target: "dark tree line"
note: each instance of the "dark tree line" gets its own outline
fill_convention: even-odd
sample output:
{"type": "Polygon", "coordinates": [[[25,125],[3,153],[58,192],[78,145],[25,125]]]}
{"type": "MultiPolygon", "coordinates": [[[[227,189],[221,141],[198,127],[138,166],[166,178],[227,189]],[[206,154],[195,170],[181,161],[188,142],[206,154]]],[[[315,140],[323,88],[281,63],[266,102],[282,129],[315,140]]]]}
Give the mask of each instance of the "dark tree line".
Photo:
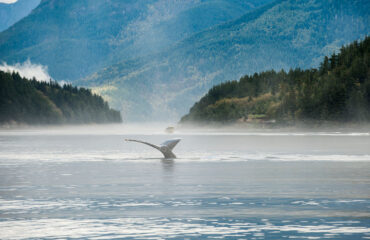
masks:
{"type": "Polygon", "coordinates": [[[325,58],[318,69],[295,69],[288,72],[282,71],[277,72],[273,70],[243,77],[238,81],[230,81],[215,86],[191,108],[189,114],[182,118],[180,122],[194,121],[203,122],[207,121],[230,122],[242,119],[261,118],[266,120],[273,119],[280,121],[310,120],[319,121],[339,121],[344,122],[357,121],[370,122],[370,37],[366,37],[362,42],[356,41],[349,45],[341,48],[340,52],[325,58]]]}
{"type": "Polygon", "coordinates": [[[0,71],[0,123],[7,123],[44,124],[71,124],[94,123],[99,123],[122,122],[121,117],[119,112],[109,108],[108,104],[99,96],[92,93],[89,89],[73,87],[72,85],[68,84],[62,86],[57,83],[52,81],[48,82],[40,82],[35,79],[30,80],[23,78],[17,73],[9,73],[0,71]]]}

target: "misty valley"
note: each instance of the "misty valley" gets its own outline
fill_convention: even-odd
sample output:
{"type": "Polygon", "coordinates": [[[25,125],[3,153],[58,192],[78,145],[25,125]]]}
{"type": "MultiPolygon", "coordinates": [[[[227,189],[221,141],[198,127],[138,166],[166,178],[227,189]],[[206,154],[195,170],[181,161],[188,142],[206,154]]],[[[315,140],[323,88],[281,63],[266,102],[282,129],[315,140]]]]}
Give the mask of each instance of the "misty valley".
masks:
{"type": "Polygon", "coordinates": [[[0,0],[0,239],[226,239],[230,240],[253,239],[370,239],[370,14],[370,0],[129,0],[121,1],[99,0],[0,0]]]}
{"type": "MultiPolygon", "coordinates": [[[[370,62],[370,37],[366,37],[363,41],[352,43],[348,46],[342,47],[339,53],[325,58],[318,69],[313,68],[306,70],[297,69],[277,72],[273,70],[244,76],[238,81],[225,82],[210,89],[207,94],[192,106],[189,113],[180,119],[180,124],[197,123],[204,124],[217,123],[230,124],[237,123],[271,123],[270,127],[293,125],[297,122],[307,122],[314,125],[329,122],[345,124],[352,123],[364,124],[370,122],[370,80],[369,76],[370,62]]],[[[122,120],[119,112],[109,108],[108,103],[88,89],[74,87],[70,84],[60,85],[54,81],[45,82],[23,78],[17,73],[0,72],[2,109],[0,117],[0,123],[5,124],[13,123],[34,124],[67,124],[108,123],[121,122],[122,120]]]]}

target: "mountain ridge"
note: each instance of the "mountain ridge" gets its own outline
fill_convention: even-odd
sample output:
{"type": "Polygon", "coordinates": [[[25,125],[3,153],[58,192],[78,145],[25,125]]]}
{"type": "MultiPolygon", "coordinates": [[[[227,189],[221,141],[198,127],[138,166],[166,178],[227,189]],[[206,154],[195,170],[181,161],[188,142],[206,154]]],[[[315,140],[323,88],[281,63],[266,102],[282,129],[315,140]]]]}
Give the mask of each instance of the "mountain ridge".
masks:
{"type": "Polygon", "coordinates": [[[40,4],[31,14],[14,25],[9,29],[0,34],[0,60],[12,64],[25,61],[29,59],[33,62],[48,66],[51,76],[57,80],[72,81],[85,77],[99,69],[119,61],[126,60],[154,53],[166,48],[175,42],[193,33],[240,16],[254,7],[273,0],[265,0],[261,1],[253,0],[244,1],[238,0],[181,0],[176,2],[169,0],[140,0],[136,1],[84,0],[73,1],[63,0],[42,0],[40,4]],[[201,14],[198,19],[193,16],[196,14],[201,14]]]}
{"type": "Polygon", "coordinates": [[[246,14],[240,18],[198,33],[178,43],[165,52],[153,56],[119,63],[105,69],[85,79],[79,83],[91,87],[97,92],[108,98],[115,107],[121,108],[132,120],[151,118],[169,117],[176,119],[183,113],[202,95],[213,85],[228,80],[237,79],[246,74],[273,69],[279,70],[297,67],[306,68],[317,66],[323,56],[333,53],[343,45],[363,37],[370,32],[369,15],[365,10],[370,4],[366,1],[332,1],[308,0],[304,1],[280,0],[246,14]],[[136,100],[138,95],[145,96],[140,101],[136,100]]]}

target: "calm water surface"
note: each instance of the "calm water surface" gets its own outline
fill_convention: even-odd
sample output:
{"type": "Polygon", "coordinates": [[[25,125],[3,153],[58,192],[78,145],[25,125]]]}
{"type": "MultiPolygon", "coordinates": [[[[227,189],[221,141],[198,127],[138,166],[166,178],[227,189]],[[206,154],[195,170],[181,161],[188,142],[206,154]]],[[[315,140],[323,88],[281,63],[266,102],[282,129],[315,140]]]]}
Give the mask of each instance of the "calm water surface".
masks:
{"type": "Polygon", "coordinates": [[[370,239],[370,134],[366,132],[268,132],[264,131],[246,132],[217,132],[209,131],[179,132],[172,135],[163,134],[161,130],[133,130],[118,125],[108,130],[95,127],[37,130],[0,130],[0,239],[50,239],[59,238],[122,239],[349,239],[370,239]],[[179,158],[172,160],[163,160],[160,152],[146,146],[122,141],[125,138],[135,138],[158,144],[165,140],[177,137],[183,138],[174,151],[179,158]]]}

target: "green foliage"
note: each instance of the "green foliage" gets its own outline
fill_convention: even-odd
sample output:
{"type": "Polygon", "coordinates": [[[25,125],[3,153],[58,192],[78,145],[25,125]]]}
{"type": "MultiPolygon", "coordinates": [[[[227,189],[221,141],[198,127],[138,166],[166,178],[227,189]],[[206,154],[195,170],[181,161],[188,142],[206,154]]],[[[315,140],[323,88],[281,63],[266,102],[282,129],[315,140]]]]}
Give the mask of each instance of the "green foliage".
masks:
{"type": "Polygon", "coordinates": [[[90,90],[83,88],[78,88],[71,85],[65,85],[61,86],[55,82],[38,82],[36,79],[30,80],[23,78],[17,73],[7,73],[0,71],[0,123],[8,123],[13,122],[31,124],[60,124],[64,123],[69,124],[96,123],[121,122],[121,117],[119,112],[109,108],[108,104],[98,95],[92,94],[90,90]]]}
{"type": "Polygon", "coordinates": [[[232,122],[241,119],[250,119],[255,115],[263,115],[263,119],[292,120],[359,121],[370,121],[370,37],[366,37],[362,42],[355,42],[341,49],[340,53],[325,57],[319,69],[302,70],[298,68],[288,72],[282,71],[278,72],[270,71],[243,77],[238,81],[231,81],[215,86],[190,109],[190,113],[182,118],[181,122],[200,121],[232,122]]]}

